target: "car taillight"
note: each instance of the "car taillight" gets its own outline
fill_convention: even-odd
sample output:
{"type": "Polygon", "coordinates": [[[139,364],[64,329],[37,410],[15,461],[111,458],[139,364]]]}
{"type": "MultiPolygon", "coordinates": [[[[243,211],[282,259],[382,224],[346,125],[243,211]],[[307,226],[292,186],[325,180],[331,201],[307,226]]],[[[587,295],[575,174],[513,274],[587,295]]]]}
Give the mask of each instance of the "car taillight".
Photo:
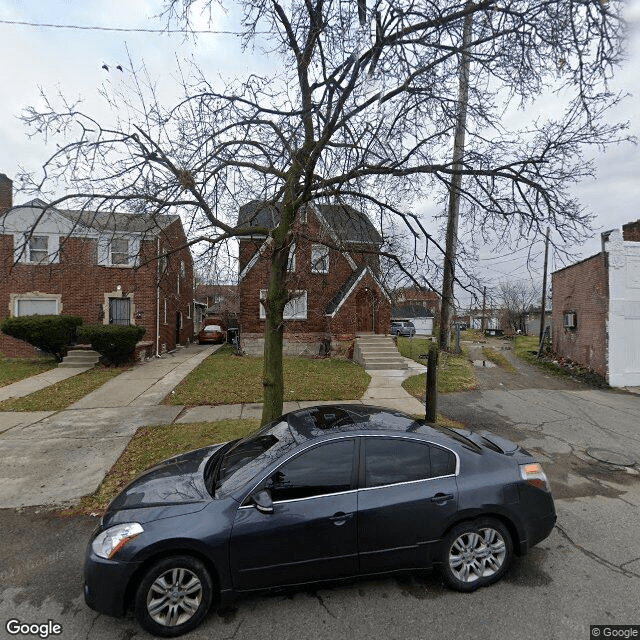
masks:
{"type": "Polygon", "coordinates": [[[549,491],[549,487],[547,477],[539,463],[530,463],[526,464],[520,465],[520,474],[523,480],[527,481],[532,486],[545,491],[549,491]]]}

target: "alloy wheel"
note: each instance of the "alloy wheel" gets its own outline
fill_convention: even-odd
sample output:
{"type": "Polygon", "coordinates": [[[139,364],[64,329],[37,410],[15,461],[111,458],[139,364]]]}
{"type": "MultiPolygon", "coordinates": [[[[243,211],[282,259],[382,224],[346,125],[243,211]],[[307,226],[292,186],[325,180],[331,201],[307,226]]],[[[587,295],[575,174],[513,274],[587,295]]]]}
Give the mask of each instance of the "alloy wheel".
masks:
{"type": "Polygon", "coordinates": [[[158,576],[149,588],[146,601],[147,611],[151,619],[160,625],[170,627],[181,625],[189,621],[199,609],[203,595],[202,583],[196,574],[185,568],[173,568],[158,576]]]}
{"type": "Polygon", "coordinates": [[[474,531],[467,531],[458,536],[450,547],[448,560],[450,569],[453,574],[461,583],[472,583],[482,578],[489,578],[498,572],[502,567],[507,556],[507,549],[505,541],[502,536],[495,528],[487,527],[474,531]]]}

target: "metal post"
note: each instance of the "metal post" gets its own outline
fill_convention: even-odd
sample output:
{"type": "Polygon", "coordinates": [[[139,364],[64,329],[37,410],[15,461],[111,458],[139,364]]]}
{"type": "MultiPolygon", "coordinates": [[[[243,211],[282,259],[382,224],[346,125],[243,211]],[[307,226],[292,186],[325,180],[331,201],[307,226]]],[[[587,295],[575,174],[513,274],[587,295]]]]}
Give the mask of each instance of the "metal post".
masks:
{"type": "Polygon", "coordinates": [[[432,343],[429,348],[427,368],[426,385],[425,414],[425,420],[435,424],[437,411],[437,377],[438,355],[438,348],[436,344],[432,343]]]}

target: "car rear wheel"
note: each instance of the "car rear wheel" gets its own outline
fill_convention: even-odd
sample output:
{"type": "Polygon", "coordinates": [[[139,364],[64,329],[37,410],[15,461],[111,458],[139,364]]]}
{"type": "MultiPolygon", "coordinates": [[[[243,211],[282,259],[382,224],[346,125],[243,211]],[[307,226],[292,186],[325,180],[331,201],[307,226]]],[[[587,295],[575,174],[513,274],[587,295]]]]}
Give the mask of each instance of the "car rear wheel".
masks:
{"type": "Polygon", "coordinates": [[[492,518],[486,518],[456,525],[446,537],[443,544],[442,571],[445,582],[454,589],[460,591],[470,591],[493,583],[500,579],[510,564],[513,555],[511,537],[505,526],[499,521],[492,518]]]}
{"type": "Polygon", "coordinates": [[[206,615],[211,605],[213,594],[213,586],[210,574],[202,562],[189,556],[174,556],[160,561],[151,567],[143,577],[137,589],[135,603],[135,614],[141,626],[154,635],[165,637],[174,637],[190,631],[198,625],[206,615]]]}

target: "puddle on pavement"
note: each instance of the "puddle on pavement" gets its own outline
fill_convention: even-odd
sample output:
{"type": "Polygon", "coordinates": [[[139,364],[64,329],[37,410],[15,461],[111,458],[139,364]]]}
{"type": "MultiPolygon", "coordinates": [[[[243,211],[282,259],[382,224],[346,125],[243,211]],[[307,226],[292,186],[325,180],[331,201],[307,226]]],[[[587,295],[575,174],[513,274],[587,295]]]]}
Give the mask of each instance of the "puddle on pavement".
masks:
{"type": "Polygon", "coordinates": [[[472,362],[474,366],[479,367],[491,368],[496,367],[496,364],[488,360],[473,360],[472,362]]]}

